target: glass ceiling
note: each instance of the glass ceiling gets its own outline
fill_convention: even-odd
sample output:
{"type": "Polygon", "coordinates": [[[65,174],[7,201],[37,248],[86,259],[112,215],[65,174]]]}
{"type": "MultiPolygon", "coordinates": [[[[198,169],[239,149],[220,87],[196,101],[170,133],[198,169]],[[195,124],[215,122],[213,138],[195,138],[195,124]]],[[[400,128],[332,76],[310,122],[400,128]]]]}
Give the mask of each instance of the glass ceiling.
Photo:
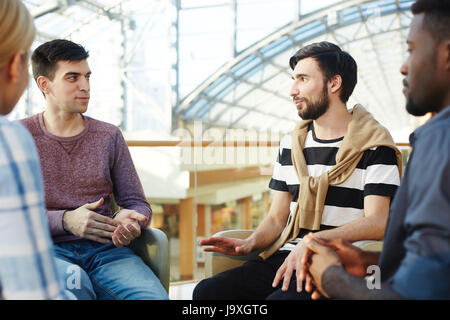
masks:
{"type": "MultiPolygon", "coordinates": [[[[206,127],[239,128],[285,132],[291,130],[299,118],[288,94],[291,83],[288,59],[297,49],[308,43],[324,40],[336,43],[349,52],[358,63],[358,83],[348,104],[349,108],[357,102],[363,104],[384,125],[392,132],[396,141],[405,141],[414,124],[405,111],[399,70],[406,54],[405,41],[411,17],[409,9],[413,0],[380,0],[320,1],[321,9],[317,5],[318,1],[282,0],[23,0],[35,18],[38,35],[32,49],[45,41],[56,38],[66,38],[82,44],[90,53],[89,64],[93,72],[91,80],[91,100],[88,115],[119,125],[125,131],[147,131],[146,140],[169,135],[179,125],[188,125],[196,120],[202,120],[206,127]]],[[[31,80],[29,88],[10,118],[17,119],[44,110],[44,99],[31,80]]]]}
{"type": "Polygon", "coordinates": [[[297,113],[288,94],[291,84],[291,71],[288,65],[289,57],[301,47],[307,44],[324,40],[336,43],[353,56],[358,63],[358,83],[352,96],[347,105],[351,107],[356,103],[361,103],[384,125],[392,132],[397,141],[406,141],[413,124],[404,107],[405,101],[401,88],[402,77],[399,71],[406,54],[406,38],[411,18],[410,7],[413,1],[382,0],[384,1],[345,1],[339,4],[305,16],[279,29],[246,50],[225,65],[182,101],[177,112],[183,120],[193,121],[199,118],[213,126],[252,128],[260,130],[285,132],[290,131],[298,120],[297,113]]]}

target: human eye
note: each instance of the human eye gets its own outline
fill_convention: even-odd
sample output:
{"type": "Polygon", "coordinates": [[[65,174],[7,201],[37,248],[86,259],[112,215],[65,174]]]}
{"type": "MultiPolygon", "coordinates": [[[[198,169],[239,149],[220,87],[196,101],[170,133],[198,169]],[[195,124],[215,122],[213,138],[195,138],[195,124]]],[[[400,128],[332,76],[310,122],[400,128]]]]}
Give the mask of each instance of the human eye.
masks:
{"type": "Polygon", "coordinates": [[[407,46],[406,50],[409,54],[410,53],[413,51],[413,47],[414,47],[413,43],[409,41],[408,40],[406,44],[407,46]]]}

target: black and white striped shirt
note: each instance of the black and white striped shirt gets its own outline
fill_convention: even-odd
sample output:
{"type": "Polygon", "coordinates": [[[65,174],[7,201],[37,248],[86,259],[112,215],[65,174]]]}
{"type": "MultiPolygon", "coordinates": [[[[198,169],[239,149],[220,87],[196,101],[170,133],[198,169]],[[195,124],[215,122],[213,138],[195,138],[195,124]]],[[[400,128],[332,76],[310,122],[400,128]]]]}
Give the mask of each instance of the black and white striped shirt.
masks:
{"type": "MultiPolygon", "coordinates": [[[[327,193],[320,231],[340,226],[358,219],[364,217],[364,197],[370,195],[393,196],[400,182],[395,151],[387,147],[378,147],[366,151],[350,178],[340,185],[330,185],[327,193]]],[[[321,140],[316,137],[311,123],[307,135],[303,152],[310,176],[317,177],[329,170],[336,164],[335,157],[344,137],[333,140],[321,140]]],[[[279,154],[274,166],[274,172],[269,187],[274,190],[289,192],[294,196],[290,206],[291,215],[295,207],[299,193],[299,181],[292,162],[291,153],[291,136],[286,134],[280,142],[279,154]]],[[[291,250],[298,241],[312,230],[301,229],[297,238],[293,241],[284,245],[280,250],[291,250]]]]}

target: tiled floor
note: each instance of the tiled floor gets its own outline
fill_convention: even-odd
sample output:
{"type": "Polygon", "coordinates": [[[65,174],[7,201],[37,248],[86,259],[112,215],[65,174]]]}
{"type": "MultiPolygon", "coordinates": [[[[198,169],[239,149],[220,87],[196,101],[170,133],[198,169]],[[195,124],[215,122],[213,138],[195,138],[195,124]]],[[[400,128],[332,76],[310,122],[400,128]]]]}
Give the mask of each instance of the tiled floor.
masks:
{"type": "Polygon", "coordinates": [[[172,300],[192,300],[192,293],[198,281],[185,281],[183,282],[174,282],[170,285],[169,294],[169,298],[172,300]]]}

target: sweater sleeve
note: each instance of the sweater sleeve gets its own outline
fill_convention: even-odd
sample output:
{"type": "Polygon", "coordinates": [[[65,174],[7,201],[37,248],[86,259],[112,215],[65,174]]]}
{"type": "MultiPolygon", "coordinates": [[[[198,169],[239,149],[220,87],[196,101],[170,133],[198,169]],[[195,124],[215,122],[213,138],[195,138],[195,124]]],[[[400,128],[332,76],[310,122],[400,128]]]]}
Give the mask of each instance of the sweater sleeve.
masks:
{"type": "Polygon", "coordinates": [[[146,199],[143,188],[134,165],[129,149],[121,132],[117,130],[114,143],[114,157],[111,171],[111,175],[113,186],[113,191],[117,204],[121,207],[127,209],[134,210],[148,217],[147,223],[140,223],[141,227],[144,228],[150,224],[152,213],[151,207],[150,206],[146,199]]]}
{"type": "Polygon", "coordinates": [[[364,279],[356,277],[348,273],[340,266],[332,266],[327,268],[322,275],[322,288],[331,298],[335,299],[358,300],[398,300],[403,299],[389,284],[384,282],[377,288],[372,288],[368,286],[368,279],[364,279]]]}
{"type": "Polygon", "coordinates": [[[67,210],[47,210],[47,216],[49,228],[51,234],[53,238],[55,236],[66,235],[70,233],[66,232],[63,226],[63,218],[64,212],[67,210]]]}

